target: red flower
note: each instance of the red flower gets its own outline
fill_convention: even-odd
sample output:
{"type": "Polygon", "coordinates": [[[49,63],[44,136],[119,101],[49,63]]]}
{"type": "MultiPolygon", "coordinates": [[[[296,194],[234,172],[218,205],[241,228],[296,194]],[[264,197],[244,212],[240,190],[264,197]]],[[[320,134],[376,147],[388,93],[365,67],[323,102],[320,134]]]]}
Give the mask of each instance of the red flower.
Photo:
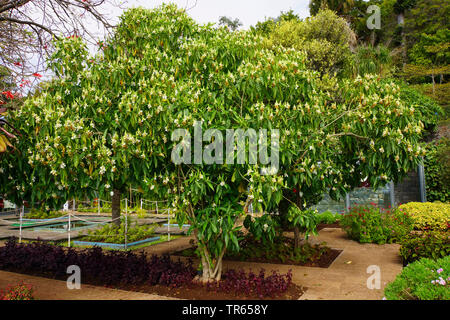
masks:
{"type": "Polygon", "coordinates": [[[32,75],[38,78],[41,78],[43,76],[41,74],[37,73],[33,73],[32,75]]]}
{"type": "Polygon", "coordinates": [[[14,65],[18,66],[22,66],[23,65],[19,62],[15,62],[14,65]]]}
{"type": "Polygon", "coordinates": [[[295,188],[293,188],[293,192],[296,193],[297,193],[297,189],[295,188]]]}
{"type": "Polygon", "coordinates": [[[7,97],[7,98],[12,100],[13,98],[14,100],[14,95],[10,92],[12,91],[5,91],[1,93],[7,97]]]}

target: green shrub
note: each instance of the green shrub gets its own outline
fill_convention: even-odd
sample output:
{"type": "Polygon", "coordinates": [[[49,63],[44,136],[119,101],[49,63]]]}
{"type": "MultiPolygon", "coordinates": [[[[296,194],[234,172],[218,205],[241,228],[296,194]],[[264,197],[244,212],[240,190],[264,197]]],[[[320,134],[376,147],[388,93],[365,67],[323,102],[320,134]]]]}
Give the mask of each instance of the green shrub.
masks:
{"type": "Polygon", "coordinates": [[[336,223],[340,221],[342,215],[337,213],[333,213],[330,211],[326,211],[322,213],[317,215],[317,223],[328,224],[332,224],[336,223]]]}
{"type": "Polygon", "coordinates": [[[338,16],[332,10],[322,10],[318,14],[303,21],[293,19],[283,21],[271,27],[272,32],[269,37],[268,44],[269,47],[275,47],[280,45],[286,47],[292,47],[305,52],[307,56],[307,62],[310,68],[324,74],[330,74],[339,73],[350,68],[350,44],[353,40],[354,34],[344,19],[338,16]]]}
{"type": "MultiPolygon", "coordinates": [[[[112,224],[108,224],[99,229],[93,230],[88,231],[88,235],[81,238],[81,241],[97,242],[116,243],[120,244],[125,243],[125,220],[123,217],[122,219],[120,227],[112,224]]],[[[146,239],[154,236],[155,225],[144,225],[140,226],[135,223],[133,224],[130,218],[128,218],[127,238],[127,242],[129,243],[146,239]]]]}
{"type": "Polygon", "coordinates": [[[429,203],[410,202],[399,206],[399,210],[400,210],[408,214],[412,219],[414,224],[414,228],[421,230],[447,230],[449,225],[450,217],[450,203],[441,203],[439,202],[429,203]]]}
{"type": "Polygon", "coordinates": [[[65,213],[64,212],[54,211],[47,212],[32,208],[30,211],[26,216],[27,219],[51,219],[61,217],[65,215],[65,213]]]}
{"type": "Polygon", "coordinates": [[[397,242],[412,231],[412,219],[406,214],[396,209],[390,210],[379,208],[374,205],[370,205],[368,206],[357,206],[350,208],[350,212],[342,216],[340,224],[347,233],[350,238],[361,243],[374,243],[381,244],[397,242]]]}
{"type": "Polygon", "coordinates": [[[425,258],[415,262],[409,265],[397,276],[395,280],[387,285],[384,292],[386,299],[391,300],[450,300],[450,294],[449,286],[450,280],[450,256],[445,257],[437,260],[433,260],[425,258]]]}
{"type": "Polygon", "coordinates": [[[443,232],[429,231],[419,235],[412,234],[401,240],[400,254],[403,260],[404,264],[410,263],[423,258],[438,259],[450,255],[450,247],[449,232],[443,232]]]}
{"type": "Polygon", "coordinates": [[[427,200],[431,202],[437,201],[446,202],[450,202],[450,139],[443,138],[435,142],[429,143],[426,148],[427,152],[424,158],[425,176],[426,184],[427,200]]]}

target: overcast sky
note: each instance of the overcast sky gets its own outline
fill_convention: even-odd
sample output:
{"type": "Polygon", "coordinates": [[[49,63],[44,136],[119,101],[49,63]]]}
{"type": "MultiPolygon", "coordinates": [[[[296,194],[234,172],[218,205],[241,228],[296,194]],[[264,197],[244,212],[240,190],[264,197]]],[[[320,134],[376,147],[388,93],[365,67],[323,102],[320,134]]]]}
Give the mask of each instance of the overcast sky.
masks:
{"type": "MultiPolygon", "coordinates": [[[[266,17],[277,17],[281,11],[287,11],[291,9],[302,18],[309,16],[309,7],[308,9],[309,0],[197,0],[197,5],[188,12],[197,21],[202,23],[213,22],[217,23],[220,16],[227,16],[233,18],[238,18],[243,24],[243,28],[247,28],[255,24],[259,21],[263,21],[266,17]]],[[[182,8],[189,8],[194,6],[195,0],[141,0],[127,0],[126,7],[133,7],[142,6],[148,8],[152,8],[165,3],[171,2],[176,4],[182,8]]],[[[119,16],[122,10],[114,7],[113,11],[115,16],[119,16]]]]}

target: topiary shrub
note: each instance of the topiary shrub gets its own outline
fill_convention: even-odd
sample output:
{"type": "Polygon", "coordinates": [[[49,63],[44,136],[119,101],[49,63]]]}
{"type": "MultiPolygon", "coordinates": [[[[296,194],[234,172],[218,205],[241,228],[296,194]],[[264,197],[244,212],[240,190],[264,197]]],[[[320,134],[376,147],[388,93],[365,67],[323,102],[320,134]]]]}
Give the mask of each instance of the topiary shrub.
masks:
{"type": "Polygon", "coordinates": [[[450,256],[445,257],[437,260],[433,260],[425,258],[415,262],[409,265],[397,276],[395,280],[387,285],[384,292],[387,300],[450,300],[450,294],[449,286],[450,280],[450,256]]]}
{"type": "Polygon", "coordinates": [[[419,230],[447,230],[449,226],[450,216],[450,203],[442,203],[438,202],[430,203],[409,202],[409,203],[399,206],[399,211],[400,210],[408,214],[412,218],[415,228],[419,230]]]}

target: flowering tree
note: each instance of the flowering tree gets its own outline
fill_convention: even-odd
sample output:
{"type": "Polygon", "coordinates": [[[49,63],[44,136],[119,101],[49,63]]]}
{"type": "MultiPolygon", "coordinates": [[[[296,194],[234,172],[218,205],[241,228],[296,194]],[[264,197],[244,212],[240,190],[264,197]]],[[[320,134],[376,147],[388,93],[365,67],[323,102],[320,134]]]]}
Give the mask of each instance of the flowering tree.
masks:
{"type": "Polygon", "coordinates": [[[40,95],[25,102],[24,108],[13,114],[14,124],[27,133],[27,139],[21,139],[19,152],[3,157],[2,186],[15,188],[20,196],[45,201],[48,205],[62,203],[70,196],[98,192],[102,194],[114,191],[113,208],[117,208],[121,193],[130,185],[169,199],[180,224],[188,222],[197,240],[204,281],[221,278],[222,260],[226,250],[239,250],[238,235],[240,217],[246,217],[251,202],[258,211],[275,207],[286,197],[285,191],[295,189],[305,194],[291,203],[301,209],[304,201],[326,189],[337,195],[343,193],[363,176],[370,176],[374,184],[402,176],[412,165],[421,151],[416,145],[422,127],[415,110],[401,103],[397,86],[390,83],[382,83],[370,76],[337,84],[338,98],[319,86],[319,74],[306,68],[305,55],[299,51],[277,47],[267,50],[262,38],[246,31],[231,32],[226,28],[198,25],[181,10],[171,4],[153,10],[131,9],[124,14],[114,36],[106,41],[102,52],[91,58],[80,38],[58,40],[51,64],[57,76],[40,95]],[[248,133],[244,140],[235,139],[239,129],[248,133]],[[252,161],[253,147],[257,144],[259,161],[252,161]],[[231,141],[231,148],[223,148],[223,140],[231,141]],[[6,162],[19,164],[9,168],[6,162]],[[205,132],[199,139],[194,138],[200,132],[205,132]],[[247,154],[244,161],[239,161],[242,154],[247,154]],[[271,162],[265,161],[269,154],[271,162]]]}

